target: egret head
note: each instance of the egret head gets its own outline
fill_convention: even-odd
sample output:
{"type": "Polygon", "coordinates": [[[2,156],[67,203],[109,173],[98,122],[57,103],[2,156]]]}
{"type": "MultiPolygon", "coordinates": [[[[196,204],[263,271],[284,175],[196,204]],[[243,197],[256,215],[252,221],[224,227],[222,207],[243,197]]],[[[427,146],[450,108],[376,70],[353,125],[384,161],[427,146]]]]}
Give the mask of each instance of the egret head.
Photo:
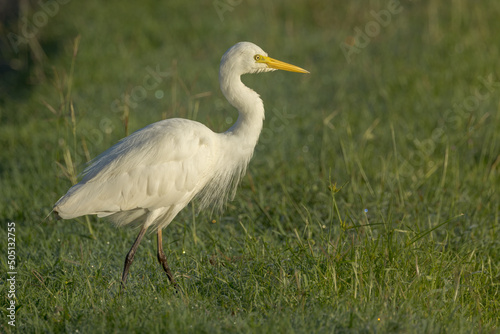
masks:
{"type": "Polygon", "coordinates": [[[233,73],[237,75],[240,75],[248,73],[255,73],[273,71],[278,69],[295,72],[304,73],[309,73],[309,72],[299,67],[271,58],[258,46],[249,42],[239,42],[225,52],[221,60],[221,73],[233,73]]]}

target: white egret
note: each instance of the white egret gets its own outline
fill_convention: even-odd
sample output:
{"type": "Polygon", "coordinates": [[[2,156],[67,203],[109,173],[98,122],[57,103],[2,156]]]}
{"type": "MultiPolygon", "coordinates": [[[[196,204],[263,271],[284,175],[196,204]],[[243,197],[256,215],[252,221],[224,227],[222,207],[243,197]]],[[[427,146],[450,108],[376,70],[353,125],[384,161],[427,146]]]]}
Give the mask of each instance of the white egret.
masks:
{"type": "Polygon", "coordinates": [[[83,173],[83,179],[58,200],[52,209],[60,218],[69,219],[85,215],[95,215],[108,218],[118,226],[133,224],[141,226],[139,233],[126,257],[121,282],[125,286],[130,266],[142,238],[149,227],[157,229],[157,252],[158,259],[172,284],[177,285],[167,263],[162,246],[162,231],[187,204],[196,197],[200,204],[200,209],[210,206],[221,207],[228,198],[232,198],[252,156],[263,126],[264,108],[262,101],[257,93],[243,84],[240,78],[242,74],[265,72],[279,69],[293,72],[310,73],[304,69],[271,58],[258,46],[249,42],[241,42],[228,49],[221,59],[219,74],[220,87],[225,97],[239,112],[237,122],[224,133],[215,133],[201,123],[184,119],[168,119],[151,124],[123,139],[93,160],[83,173]]]}

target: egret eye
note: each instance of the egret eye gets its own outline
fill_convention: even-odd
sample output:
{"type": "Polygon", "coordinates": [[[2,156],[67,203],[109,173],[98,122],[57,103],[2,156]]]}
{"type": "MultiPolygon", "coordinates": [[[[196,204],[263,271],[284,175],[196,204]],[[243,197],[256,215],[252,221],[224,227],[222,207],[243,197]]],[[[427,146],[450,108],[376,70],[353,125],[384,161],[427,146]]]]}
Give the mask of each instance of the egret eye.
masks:
{"type": "Polygon", "coordinates": [[[261,60],[261,56],[257,54],[257,55],[254,56],[254,60],[257,61],[261,60]]]}

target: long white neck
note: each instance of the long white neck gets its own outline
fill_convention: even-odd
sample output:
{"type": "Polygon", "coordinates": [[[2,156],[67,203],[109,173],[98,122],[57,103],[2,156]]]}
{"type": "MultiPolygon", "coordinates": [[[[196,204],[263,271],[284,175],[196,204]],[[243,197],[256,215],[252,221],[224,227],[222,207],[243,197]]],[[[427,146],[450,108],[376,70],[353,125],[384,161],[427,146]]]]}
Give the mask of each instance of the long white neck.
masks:
{"type": "Polygon", "coordinates": [[[230,72],[227,74],[220,73],[220,87],[222,92],[231,105],[232,105],[240,112],[236,122],[225,134],[233,136],[237,138],[240,145],[245,146],[245,148],[253,150],[257,142],[263,126],[263,121],[265,116],[263,103],[258,94],[254,91],[243,84],[241,80],[240,75],[230,72]]]}
{"type": "Polygon", "coordinates": [[[212,180],[206,185],[201,194],[200,209],[212,204],[217,208],[221,208],[226,201],[233,198],[238,184],[245,172],[248,164],[252,156],[263,126],[264,114],[264,107],[262,101],[257,93],[243,84],[238,74],[231,74],[234,72],[221,65],[221,70],[219,75],[220,83],[220,88],[230,104],[234,106],[239,112],[239,116],[235,124],[225,132],[220,135],[219,149],[220,156],[219,160],[220,164],[215,170],[212,180]]]}

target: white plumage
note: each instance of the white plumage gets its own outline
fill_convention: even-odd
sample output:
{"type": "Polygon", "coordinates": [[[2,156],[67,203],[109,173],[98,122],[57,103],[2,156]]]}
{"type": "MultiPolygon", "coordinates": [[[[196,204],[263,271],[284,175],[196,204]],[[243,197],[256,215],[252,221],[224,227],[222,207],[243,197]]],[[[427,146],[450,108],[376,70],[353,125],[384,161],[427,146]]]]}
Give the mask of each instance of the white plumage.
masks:
{"type": "Polygon", "coordinates": [[[240,76],[246,73],[257,73],[279,69],[304,73],[309,73],[298,67],[270,58],[261,48],[250,42],[240,42],[229,49],[222,57],[219,74],[220,88],[227,99],[239,112],[238,121],[225,133],[215,133],[201,123],[184,119],[170,119],[151,124],[125,138],[93,160],[91,165],[84,170],[82,180],[71,188],[54,206],[53,210],[61,218],[68,219],[91,214],[106,217],[119,226],[135,223],[143,226],[126,259],[122,279],[123,286],[136,250],[146,230],[151,226],[158,230],[158,258],[171,282],[175,284],[162,249],[161,232],[193,198],[198,197],[201,209],[211,205],[220,208],[228,198],[232,198],[251,158],[263,125],[264,107],[259,95],[241,82],[240,76]]]}

